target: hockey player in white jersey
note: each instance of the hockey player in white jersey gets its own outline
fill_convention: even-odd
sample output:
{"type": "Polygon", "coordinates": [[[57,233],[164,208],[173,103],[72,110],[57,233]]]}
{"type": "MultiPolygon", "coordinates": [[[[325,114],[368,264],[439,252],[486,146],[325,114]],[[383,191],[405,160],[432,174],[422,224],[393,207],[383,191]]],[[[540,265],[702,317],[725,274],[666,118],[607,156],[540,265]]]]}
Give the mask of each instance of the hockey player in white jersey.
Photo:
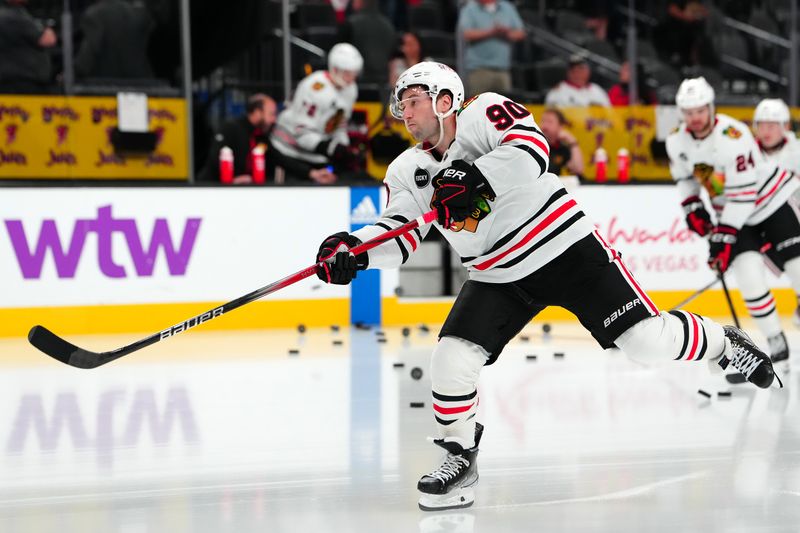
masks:
{"type": "Polygon", "coordinates": [[[757,106],[754,113],[753,121],[756,138],[760,149],[766,160],[779,166],[791,170],[796,174],[800,174],[800,142],[794,132],[790,130],[791,120],[789,108],[782,99],[764,99],[757,106]]]}
{"type": "MultiPolygon", "coordinates": [[[[328,70],[314,72],[299,82],[291,102],[279,115],[271,136],[271,143],[283,156],[296,159],[319,169],[349,158],[347,124],[357,99],[358,91],[355,82],[363,66],[363,58],[355,47],[347,43],[339,43],[332,47],[328,56],[328,70]]],[[[337,178],[329,172],[312,172],[311,178],[323,184],[332,183],[337,178]]]]}
{"type": "Polygon", "coordinates": [[[391,110],[420,144],[403,152],[389,165],[385,180],[389,201],[378,222],[351,233],[342,232],[326,237],[317,254],[318,276],[328,283],[346,284],[365,268],[393,268],[403,264],[419,245],[429,227],[420,229],[357,256],[349,252],[352,247],[435,208],[438,218],[433,225],[459,254],[471,278],[464,284],[442,328],[431,361],[433,412],[440,434],[433,442],[447,451],[442,465],[419,480],[420,509],[432,510],[471,506],[478,477],[476,461],[483,426],[476,421],[478,380],[482,366],[494,363],[506,345],[536,314],[549,305],[559,305],[573,312],[604,348],[617,346],[634,357],[655,362],[673,360],[709,361],[710,365],[726,366],[729,360],[759,387],[769,387],[775,377],[770,360],[741,331],[683,311],[661,314],[627,269],[618,253],[609,247],[555,174],[547,173],[548,144],[529,112],[517,103],[496,93],[483,93],[465,102],[462,80],[451,68],[436,62],[421,62],[401,74],[393,90],[391,110]]]}
{"type": "Polygon", "coordinates": [[[708,236],[710,251],[709,266],[723,274],[731,266],[750,314],[768,341],[773,362],[780,362],[783,371],[788,371],[789,350],[766,278],[766,268],[760,252],[766,243],[772,243],[796,291],[800,289],[800,220],[788,201],[800,184],[792,171],[765,159],[748,127],[743,123],[723,114],[714,113],[714,90],[702,77],[684,80],[676,94],[676,102],[682,113],[684,121],[677,130],[668,136],[666,144],[672,176],[679,188],[689,228],[700,236],[708,236]],[[704,189],[717,216],[711,217],[700,191],[704,189]]]}

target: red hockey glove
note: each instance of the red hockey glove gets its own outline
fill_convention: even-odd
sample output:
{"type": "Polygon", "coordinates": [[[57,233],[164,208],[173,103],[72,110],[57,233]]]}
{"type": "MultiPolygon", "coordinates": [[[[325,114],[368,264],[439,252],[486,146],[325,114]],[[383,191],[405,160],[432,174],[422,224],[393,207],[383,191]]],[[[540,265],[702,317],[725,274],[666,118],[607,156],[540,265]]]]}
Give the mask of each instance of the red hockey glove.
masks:
{"type": "Polygon", "coordinates": [[[738,230],[731,226],[720,224],[714,228],[709,240],[709,253],[710,255],[708,263],[711,268],[723,273],[728,269],[732,258],[732,250],[737,241],[738,230]]]}
{"type": "Polygon", "coordinates": [[[704,204],[699,196],[692,196],[681,202],[686,218],[687,224],[690,230],[702,237],[706,236],[714,228],[711,220],[710,215],[706,209],[704,204]]]}
{"type": "Polygon", "coordinates": [[[454,160],[449,167],[441,170],[433,179],[434,191],[430,206],[437,211],[437,222],[446,229],[452,228],[454,222],[464,221],[475,208],[476,201],[482,196],[494,201],[495,195],[486,179],[477,167],[462,160],[454,160]]]}
{"type": "Polygon", "coordinates": [[[357,271],[367,269],[369,261],[367,252],[355,256],[350,250],[362,243],[359,239],[346,232],[340,232],[327,237],[322,243],[316,256],[317,266],[317,276],[327,283],[343,285],[349,284],[357,276],[357,271]]]}

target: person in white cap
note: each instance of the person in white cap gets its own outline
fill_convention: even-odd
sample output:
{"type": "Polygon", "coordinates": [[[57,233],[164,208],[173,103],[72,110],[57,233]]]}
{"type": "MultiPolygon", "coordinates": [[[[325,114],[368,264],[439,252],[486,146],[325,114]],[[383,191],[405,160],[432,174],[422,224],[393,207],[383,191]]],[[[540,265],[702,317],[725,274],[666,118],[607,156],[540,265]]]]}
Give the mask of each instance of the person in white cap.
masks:
{"type": "Polygon", "coordinates": [[[363,58],[356,48],[348,43],[339,43],[332,47],[328,56],[328,70],[312,72],[298,84],[291,102],[280,114],[271,135],[271,144],[283,157],[296,159],[316,167],[310,174],[311,179],[321,184],[329,184],[336,181],[336,175],[325,167],[345,161],[350,157],[347,124],[358,96],[356,80],[363,67],[363,58]]]}
{"type": "Polygon", "coordinates": [[[508,342],[544,308],[553,304],[571,310],[604,348],[616,346],[630,356],[650,362],[707,361],[711,368],[725,367],[727,359],[758,387],[769,387],[776,378],[769,357],[758,349],[741,330],[683,311],[660,312],[627,268],[620,254],[608,245],[557,176],[547,171],[549,145],[528,109],[499,93],[486,92],[465,101],[463,81],[449,66],[435,62],[421,62],[400,75],[393,90],[390,109],[419,143],[403,152],[389,165],[384,182],[389,199],[378,221],[350,233],[344,231],[327,236],[316,253],[317,275],[326,283],[347,284],[366,268],[396,268],[409,259],[431,227],[440,232],[461,258],[469,274],[441,330],[431,358],[432,411],[440,436],[433,441],[447,452],[441,465],[418,480],[419,506],[426,511],[467,507],[475,501],[473,488],[478,479],[477,458],[483,427],[478,421],[478,382],[482,368],[495,362],[508,342]],[[435,209],[437,220],[364,253],[352,254],[352,248],[435,209]]]}
{"type": "MultiPolygon", "coordinates": [[[[731,266],[750,315],[768,341],[773,362],[784,372],[788,372],[789,349],[766,278],[766,270],[761,251],[768,244],[773,247],[796,291],[800,290],[800,218],[787,202],[800,185],[793,171],[765,159],[749,128],[745,124],[726,115],[715,112],[713,89],[703,77],[683,80],[676,95],[676,103],[682,114],[683,122],[666,140],[671,173],[678,186],[689,229],[701,236],[709,238],[709,266],[722,274],[731,266]],[[706,209],[707,201],[712,205],[711,212],[706,209]]],[[[737,376],[728,376],[729,381],[736,382],[737,376]]]]}

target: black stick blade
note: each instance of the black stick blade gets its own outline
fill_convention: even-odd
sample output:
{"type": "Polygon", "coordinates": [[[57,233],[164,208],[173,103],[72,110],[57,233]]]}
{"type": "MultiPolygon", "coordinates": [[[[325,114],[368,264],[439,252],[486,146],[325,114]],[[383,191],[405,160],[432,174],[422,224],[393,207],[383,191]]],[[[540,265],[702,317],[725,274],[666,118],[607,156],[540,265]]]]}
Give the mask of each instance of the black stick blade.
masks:
{"type": "Polygon", "coordinates": [[[89,369],[99,366],[99,354],[84,350],[70,343],[59,337],[43,326],[37,325],[30,329],[28,337],[29,342],[35,347],[47,355],[63,363],[76,368],[89,369]]]}

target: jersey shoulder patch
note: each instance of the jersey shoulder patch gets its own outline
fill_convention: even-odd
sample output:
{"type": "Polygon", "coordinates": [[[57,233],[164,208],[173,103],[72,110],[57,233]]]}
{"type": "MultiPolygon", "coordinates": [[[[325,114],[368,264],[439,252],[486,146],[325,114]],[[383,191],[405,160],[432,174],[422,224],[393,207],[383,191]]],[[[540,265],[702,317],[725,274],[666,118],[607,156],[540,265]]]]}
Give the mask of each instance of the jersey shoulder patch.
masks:
{"type": "Polygon", "coordinates": [[[476,100],[479,98],[480,94],[478,94],[473,96],[464,102],[459,109],[456,114],[457,116],[471,104],[476,100]]]}
{"type": "Polygon", "coordinates": [[[312,84],[311,90],[315,91],[319,91],[325,88],[325,84],[321,81],[317,81],[312,84]]]}
{"type": "Polygon", "coordinates": [[[731,125],[722,130],[722,135],[727,136],[733,139],[738,139],[742,137],[742,131],[731,125]]]}

